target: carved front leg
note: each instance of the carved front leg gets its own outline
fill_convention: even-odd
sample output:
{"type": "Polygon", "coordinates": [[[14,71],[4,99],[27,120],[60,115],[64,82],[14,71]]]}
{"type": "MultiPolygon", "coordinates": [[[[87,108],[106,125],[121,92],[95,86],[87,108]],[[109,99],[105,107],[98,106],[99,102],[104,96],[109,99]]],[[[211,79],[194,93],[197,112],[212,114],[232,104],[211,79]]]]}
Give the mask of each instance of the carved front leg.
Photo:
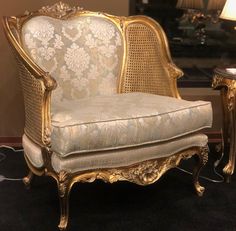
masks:
{"type": "Polygon", "coordinates": [[[60,230],[66,230],[68,222],[69,212],[69,196],[71,188],[69,179],[68,178],[68,173],[64,171],[62,171],[59,173],[58,184],[58,189],[60,204],[60,222],[58,226],[60,230]]]}
{"type": "Polygon", "coordinates": [[[200,185],[199,180],[199,174],[203,166],[207,163],[208,159],[208,147],[206,146],[204,147],[199,148],[199,152],[197,154],[197,164],[194,169],[193,172],[193,181],[195,190],[198,195],[198,196],[202,196],[204,192],[205,188],[200,185]]]}
{"type": "Polygon", "coordinates": [[[236,136],[235,131],[236,133],[236,123],[235,119],[236,119],[235,113],[235,109],[234,109],[229,112],[230,117],[229,115],[230,120],[229,121],[230,141],[230,142],[229,160],[226,166],[224,167],[223,171],[225,175],[225,181],[229,183],[230,181],[231,175],[233,175],[235,167],[236,144],[235,140],[236,136]]]}
{"type": "Polygon", "coordinates": [[[231,79],[227,77],[223,77],[219,75],[215,75],[214,77],[212,86],[216,89],[221,89],[221,93],[223,108],[223,123],[224,127],[223,131],[224,139],[224,146],[230,145],[229,158],[227,165],[224,167],[223,171],[225,175],[225,179],[227,183],[228,181],[229,183],[231,175],[233,175],[235,167],[236,151],[236,146],[235,142],[236,134],[235,136],[236,128],[236,121],[235,123],[236,117],[235,113],[236,105],[235,107],[236,102],[235,98],[236,92],[236,81],[235,79],[231,79]]]}
{"type": "Polygon", "coordinates": [[[31,183],[34,176],[33,172],[30,170],[27,176],[23,178],[23,182],[27,188],[29,188],[31,183]]]}

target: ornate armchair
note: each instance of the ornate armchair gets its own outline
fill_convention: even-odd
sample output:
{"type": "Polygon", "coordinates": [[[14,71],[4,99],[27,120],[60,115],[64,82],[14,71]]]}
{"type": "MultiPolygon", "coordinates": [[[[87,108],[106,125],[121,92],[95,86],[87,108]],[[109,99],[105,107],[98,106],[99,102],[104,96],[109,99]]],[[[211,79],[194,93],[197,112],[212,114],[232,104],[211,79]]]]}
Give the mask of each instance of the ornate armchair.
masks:
{"type": "Polygon", "coordinates": [[[183,74],[172,62],[165,33],[157,22],[144,16],[121,17],[100,13],[85,11],[78,7],[72,8],[61,2],[50,7],[44,7],[36,12],[26,14],[19,17],[4,17],[3,21],[5,32],[19,65],[19,72],[24,96],[25,114],[25,126],[23,138],[23,143],[25,158],[30,170],[29,175],[24,178],[24,184],[29,185],[34,174],[39,176],[46,175],[53,177],[57,181],[61,208],[61,214],[59,226],[61,230],[66,229],[68,220],[68,198],[73,184],[77,182],[92,182],[97,179],[112,183],[122,179],[141,185],[147,185],[155,182],[169,169],[177,166],[182,159],[188,159],[196,154],[198,161],[193,172],[193,184],[198,195],[202,196],[204,188],[200,186],[198,179],[200,170],[207,161],[207,137],[198,131],[212,125],[212,111],[210,102],[198,101],[192,102],[181,99],[177,90],[176,80],[183,74]]]}

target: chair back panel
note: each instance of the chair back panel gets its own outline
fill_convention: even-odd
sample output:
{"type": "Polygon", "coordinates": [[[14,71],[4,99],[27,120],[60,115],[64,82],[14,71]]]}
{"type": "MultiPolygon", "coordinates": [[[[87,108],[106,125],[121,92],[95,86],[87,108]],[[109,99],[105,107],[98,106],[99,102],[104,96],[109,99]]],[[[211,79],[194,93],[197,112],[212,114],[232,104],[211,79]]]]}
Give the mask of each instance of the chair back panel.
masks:
{"type": "Polygon", "coordinates": [[[111,21],[102,17],[94,16],[76,16],[72,18],[64,20],[54,18],[46,16],[36,16],[24,23],[21,34],[22,44],[24,48],[30,56],[44,71],[48,72],[56,79],[58,86],[52,95],[52,103],[68,99],[68,100],[101,95],[109,95],[117,93],[117,87],[120,74],[123,56],[123,41],[122,36],[117,26],[111,21]]]}

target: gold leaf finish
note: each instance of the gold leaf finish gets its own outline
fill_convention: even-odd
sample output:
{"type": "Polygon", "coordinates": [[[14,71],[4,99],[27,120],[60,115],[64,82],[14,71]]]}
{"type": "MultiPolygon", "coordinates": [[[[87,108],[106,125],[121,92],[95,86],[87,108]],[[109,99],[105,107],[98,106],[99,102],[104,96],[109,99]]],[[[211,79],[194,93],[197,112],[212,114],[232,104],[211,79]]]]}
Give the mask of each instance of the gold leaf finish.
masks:
{"type": "Polygon", "coordinates": [[[49,75],[49,72],[48,74],[44,76],[44,84],[46,88],[48,91],[52,91],[52,90],[56,89],[57,85],[57,83],[55,79],[49,75]]]}
{"type": "Polygon", "coordinates": [[[168,64],[168,67],[169,73],[171,77],[171,78],[176,79],[182,77],[184,73],[183,72],[183,71],[178,68],[173,64],[168,64]]]}
{"type": "Polygon", "coordinates": [[[96,178],[101,179],[107,182],[113,183],[120,180],[124,180],[129,181],[135,183],[139,185],[147,185],[151,184],[155,182],[169,169],[175,167],[179,164],[180,160],[183,159],[187,158],[184,153],[183,155],[175,155],[168,158],[161,158],[157,160],[147,161],[140,164],[136,166],[125,169],[114,169],[108,170],[104,172],[98,173],[96,178]]]}
{"type": "Polygon", "coordinates": [[[227,88],[226,98],[227,100],[227,106],[229,111],[233,110],[234,109],[235,99],[236,84],[236,80],[231,79],[227,78],[223,78],[223,77],[216,74],[213,79],[212,86],[214,89],[227,88]]]}
{"type": "Polygon", "coordinates": [[[58,180],[59,194],[60,197],[64,197],[66,192],[66,185],[68,182],[68,178],[69,176],[67,172],[65,171],[60,171],[58,176],[58,180]]]}

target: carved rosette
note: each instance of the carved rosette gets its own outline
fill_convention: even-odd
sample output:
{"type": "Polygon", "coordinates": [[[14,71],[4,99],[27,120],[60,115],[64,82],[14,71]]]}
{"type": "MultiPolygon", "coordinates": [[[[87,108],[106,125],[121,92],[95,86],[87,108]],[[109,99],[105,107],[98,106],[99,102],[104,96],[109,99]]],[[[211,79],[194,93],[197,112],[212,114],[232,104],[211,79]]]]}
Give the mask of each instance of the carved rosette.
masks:
{"type": "Polygon", "coordinates": [[[39,11],[39,13],[52,16],[59,19],[64,17],[68,15],[68,14],[72,14],[78,11],[80,11],[84,9],[80,7],[72,7],[67,4],[62,2],[59,2],[51,6],[46,6],[42,7],[39,11]]]}
{"type": "Polygon", "coordinates": [[[141,185],[147,185],[152,183],[158,180],[165,171],[172,167],[176,166],[176,160],[171,159],[170,161],[162,161],[158,160],[154,161],[148,161],[138,166],[139,167],[132,168],[126,171],[119,171],[115,172],[111,175],[111,179],[112,181],[116,181],[120,179],[120,178],[141,185]]]}

